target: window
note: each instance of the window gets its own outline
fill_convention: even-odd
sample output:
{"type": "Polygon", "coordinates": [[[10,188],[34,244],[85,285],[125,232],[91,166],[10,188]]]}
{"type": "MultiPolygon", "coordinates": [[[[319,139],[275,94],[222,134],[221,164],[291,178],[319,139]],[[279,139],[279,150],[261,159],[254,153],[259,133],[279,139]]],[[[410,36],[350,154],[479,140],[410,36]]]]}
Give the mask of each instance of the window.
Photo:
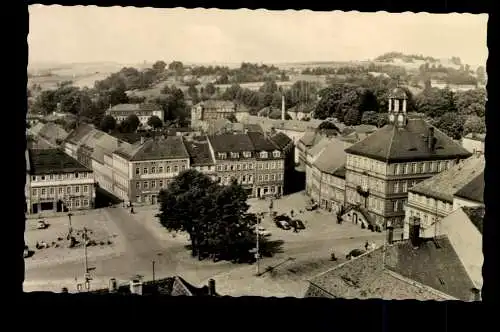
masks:
{"type": "Polygon", "coordinates": [[[140,189],[140,182],[136,182],[136,189],[140,189]]]}
{"type": "Polygon", "coordinates": [[[399,184],[400,183],[396,182],[394,184],[394,193],[398,193],[399,191],[399,184]]]}
{"type": "Polygon", "coordinates": [[[418,163],[417,166],[417,172],[419,173],[423,173],[423,163],[418,163]]]}
{"type": "Polygon", "coordinates": [[[53,180],[53,176],[51,173],[49,176],[49,180],[53,180]]]}
{"type": "Polygon", "coordinates": [[[81,174],[83,178],[86,178],[87,177],[87,173],[83,173],[81,174]]]}
{"type": "Polygon", "coordinates": [[[265,174],[264,176],[264,180],[267,181],[269,181],[269,174],[265,174]]]}
{"type": "Polygon", "coordinates": [[[71,192],[71,187],[69,186],[65,188],[67,189],[66,190],[67,194],[70,194],[71,192]]]}
{"type": "Polygon", "coordinates": [[[234,159],[239,158],[239,153],[235,152],[231,152],[231,158],[236,158],[234,159]]]}
{"type": "Polygon", "coordinates": [[[41,180],[45,180],[45,176],[41,176],[41,180]]]}
{"type": "Polygon", "coordinates": [[[163,166],[159,166],[159,173],[163,173],[163,166]]]}
{"type": "Polygon", "coordinates": [[[241,164],[237,164],[237,169],[238,171],[241,170],[241,164]]]}
{"type": "Polygon", "coordinates": [[[248,164],[244,163],[246,164],[243,164],[243,169],[246,170],[248,169],[248,164]]]}
{"type": "Polygon", "coordinates": [[[407,192],[408,186],[408,185],[407,181],[403,181],[402,184],[402,190],[403,192],[407,192]]]}
{"type": "Polygon", "coordinates": [[[59,191],[58,189],[59,194],[62,194],[60,195],[64,194],[64,188],[63,187],[59,187],[59,191]]]}
{"type": "Polygon", "coordinates": [[[253,169],[253,164],[251,163],[249,164],[248,165],[248,169],[251,170],[253,169]]]}
{"type": "Polygon", "coordinates": [[[89,186],[85,185],[83,187],[83,192],[86,193],[88,192],[88,187],[89,186]]]}
{"type": "Polygon", "coordinates": [[[177,173],[179,169],[177,165],[175,166],[174,167],[174,172],[177,173]]]}
{"type": "Polygon", "coordinates": [[[160,179],[158,185],[161,189],[163,186],[163,181],[161,180],[160,179]]]}
{"type": "Polygon", "coordinates": [[[144,189],[148,189],[148,182],[146,181],[144,182],[143,183],[143,187],[144,189]]]}
{"type": "Polygon", "coordinates": [[[269,169],[270,166],[269,163],[266,162],[265,165],[265,169],[269,169]]]}
{"type": "Polygon", "coordinates": [[[89,206],[89,201],[87,199],[83,199],[82,204],[82,205],[86,207],[89,206]]]}
{"type": "MultiPolygon", "coordinates": [[[[76,178],[80,177],[79,176],[79,173],[75,173],[74,176],[76,178]]],[[[50,179],[52,179],[52,176],[49,176],[50,179]]]]}
{"type": "Polygon", "coordinates": [[[32,195],[35,196],[39,193],[38,192],[37,189],[32,189],[32,195]]]}
{"type": "Polygon", "coordinates": [[[153,175],[156,171],[156,168],[154,167],[155,166],[151,167],[151,172],[153,175]]]}
{"type": "Polygon", "coordinates": [[[272,162],[271,165],[271,169],[276,169],[276,162],[272,162]]]}
{"type": "Polygon", "coordinates": [[[258,180],[261,181],[262,181],[263,178],[262,175],[258,175],[258,180]]]}
{"type": "Polygon", "coordinates": [[[271,175],[272,181],[276,181],[276,174],[273,174],[271,175]]]}
{"type": "Polygon", "coordinates": [[[47,189],[43,188],[41,190],[41,195],[45,195],[46,194],[46,190],[47,189]]]}
{"type": "Polygon", "coordinates": [[[144,167],[146,168],[143,168],[143,174],[147,174],[148,172],[148,168],[144,167]]]}
{"type": "Polygon", "coordinates": [[[37,177],[36,176],[32,176],[32,181],[36,181],[37,177]]]}
{"type": "Polygon", "coordinates": [[[411,172],[412,174],[416,174],[417,172],[417,165],[416,163],[412,163],[411,166],[411,172]]]}
{"type": "Polygon", "coordinates": [[[75,207],[78,207],[76,208],[80,207],[80,200],[76,199],[78,200],[75,200],[75,207]]]}
{"type": "Polygon", "coordinates": [[[166,172],[169,173],[171,172],[171,170],[170,166],[167,166],[166,168],[166,172]]]}
{"type": "Polygon", "coordinates": [[[251,152],[250,152],[246,151],[248,152],[243,152],[243,156],[246,158],[250,158],[251,156],[251,152]]]}
{"type": "Polygon", "coordinates": [[[399,210],[399,203],[398,201],[394,201],[393,204],[393,211],[396,212],[399,210]]]}
{"type": "Polygon", "coordinates": [[[260,153],[260,158],[267,158],[268,157],[268,153],[264,151],[263,151],[261,152],[260,153]]]}
{"type": "Polygon", "coordinates": [[[51,187],[50,190],[50,194],[53,195],[54,195],[55,191],[55,188],[51,187]]]}
{"type": "Polygon", "coordinates": [[[439,162],[438,167],[438,172],[441,172],[443,170],[444,164],[443,162],[439,162]]]}
{"type": "Polygon", "coordinates": [[[226,153],[223,153],[219,152],[218,155],[219,159],[226,159],[226,153]]]}
{"type": "Polygon", "coordinates": [[[181,169],[183,172],[186,168],[186,166],[184,165],[183,166],[182,164],[181,169]]]}
{"type": "Polygon", "coordinates": [[[248,175],[248,182],[251,183],[253,182],[253,176],[252,175],[248,175]]]}
{"type": "Polygon", "coordinates": [[[152,180],[154,181],[151,181],[151,188],[156,188],[156,181],[152,180]]]}
{"type": "Polygon", "coordinates": [[[429,166],[427,162],[423,162],[422,165],[422,172],[425,173],[429,172],[429,166]]]}
{"type": "Polygon", "coordinates": [[[279,158],[280,156],[280,151],[274,151],[273,154],[274,159],[275,158],[279,158]]]}

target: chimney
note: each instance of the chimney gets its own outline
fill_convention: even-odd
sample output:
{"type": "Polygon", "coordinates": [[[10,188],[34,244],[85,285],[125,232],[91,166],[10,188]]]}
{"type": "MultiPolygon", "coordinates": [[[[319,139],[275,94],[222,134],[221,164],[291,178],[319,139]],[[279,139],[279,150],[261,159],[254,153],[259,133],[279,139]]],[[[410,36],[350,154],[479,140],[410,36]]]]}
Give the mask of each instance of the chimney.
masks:
{"type": "Polygon", "coordinates": [[[433,152],[435,148],[436,140],[434,136],[434,128],[432,127],[431,126],[428,130],[427,141],[428,147],[431,152],[433,152]]]}
{"type": "Polygon", "coordinates": [[[130,292],[131,294],[142,295],[143,293],[143,285],[141,281],[136,279],[130,281],[130,292]]]}
{"type": "Polygon", "coordinates": [[[282,109],[281,116],[282,120],[286,120],[285,111],[285,98],[283,94],[282,96],[282,109]]]}
{"type": "Polygon", "coordinates": [[[209,279],[208,284],[208,288],[209,296],[215,296],[216,294],[216,289],[215,280],[213,279],[209,279]]]}
{"type": "Polygon", "coordinates": [[[117,282],[117,280],[115,278],[111,278],[109,281],[109,289],[108,287],[109,293],[116,293],[118,289],[117,282]]]}

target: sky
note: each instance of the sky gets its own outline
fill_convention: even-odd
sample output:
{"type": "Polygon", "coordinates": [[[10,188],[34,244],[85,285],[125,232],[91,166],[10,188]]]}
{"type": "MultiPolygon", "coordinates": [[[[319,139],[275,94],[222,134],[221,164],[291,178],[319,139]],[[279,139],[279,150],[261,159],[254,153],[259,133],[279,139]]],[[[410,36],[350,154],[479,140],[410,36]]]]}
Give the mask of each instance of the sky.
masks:
{"type": "Polygon", "coordinates": [[[28,38],[30,63],[49,62],[53,63],[96,62],[109,61],[121,63],[134,63],[163,60],[167,63],[176,60],[188,63],[236,63],[243,62],[284,63],[291,62],[368,60],[389,51],[398,51],[407,54],[420,54],[441,58],[459,56],[463,62],[472,66],[485,65],[488,51],[486,45],[488,14],[417,14],[409,13],[393,14],[382,12],[377,13],[291,11],[195,9],[161,9],[151,8],[79,6],[69,7],[33,5],[29,7],[30,19],[30,32],[28,38]]]}

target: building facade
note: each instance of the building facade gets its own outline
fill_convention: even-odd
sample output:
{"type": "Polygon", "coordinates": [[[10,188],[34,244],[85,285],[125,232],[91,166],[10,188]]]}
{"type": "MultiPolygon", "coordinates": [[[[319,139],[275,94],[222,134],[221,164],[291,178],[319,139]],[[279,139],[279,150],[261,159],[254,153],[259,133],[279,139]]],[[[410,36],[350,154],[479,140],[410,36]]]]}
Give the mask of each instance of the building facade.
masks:
{"type": "Polygon", "coordinates": [[[112,116],[119,123],[127,119],[130,115],[134,114],[138,117],[141,124],[146,126],[148,121],[152,116],[158,117],[163,123],[164,119],[164,113],[160,106],[155,104],[145,103],[142,104],[119,104],[109,108],[106,112],[106,115],[112,116]]]}
{"type": "Polygon", "coordinates": [[[27,202],[27,212],[30,214],[39,214],[45,212],[61,212],[74,210],[89,209],[94,206],[95,196],[95,179],[92,171],[74,159],[57,149],[45,149],[43,150],[33,150],[29,151],[28,156],[30,162],[29,177],[30,177],[28,195],[26,196],[27,202]]]}
{"type": "Polygon", "coordinates": [[[485,147],[485,134],[468,133],[465,137],[462,138],[462,146],[470,152],[473,153],[483,153],[484,155],[485,147]]]}
{"type": "Polygon", "coordinates": [[[200,126],[202,122],[208,122],[217,120],[222,119],[227,119],[231,116],[236,116],[238,112],[239,105],[231,101],[215,100],[207,100],[194,105],[191,109],[191,127],[196,128],[200,126]]]}
{"type": "Polygon", "coordinates": [[[352,210],[348,212],[353,222],[357,222],[360,213],[369,220],[369,224],[374,225],[381,229],[388,227],[402,228],[405,215],[405,207],[409,189],[421,181],[431,177],[454,165],[456,161],[470,157],[470,153],[443,133],[428,124],[422,119],[408,119],[406,111],[407,103],[407,96],[403,89],[397,88],[390,94],[388,116],[389,124],[357,143],[346,149],[346,205],[352,210]]]}

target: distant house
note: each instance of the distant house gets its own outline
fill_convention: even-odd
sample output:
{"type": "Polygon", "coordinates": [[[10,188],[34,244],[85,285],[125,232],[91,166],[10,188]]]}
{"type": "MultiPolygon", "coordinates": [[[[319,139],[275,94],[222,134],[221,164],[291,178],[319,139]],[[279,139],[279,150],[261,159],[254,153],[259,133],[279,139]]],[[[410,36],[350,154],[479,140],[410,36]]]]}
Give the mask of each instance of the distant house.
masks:
{"type": "Polygon", "coordinates": [[[217,176],[215,166],[215,158],[209,144],[207,136],[197,136],[199,137],[188,138],[183,141],[185,145],[188,153],[190,157],[190,167],[209,176],[216,181],[217,176]]]}
{"type": "Polygon", "coordinates": [[[484,153],[485,149],[485,134],[472,133],[468,133],[465,137],[462,138],[462,146],[470,152],[473,153],[484,153]]]}
{"type": "Polygon", "coordinates": [[[241,121],[247,117],[249,111],[244,105],[235,103],[231,101],[217,100],[207,100],[194,105],[191,109],[191,128],[197,128],[202,126],[203,122],[212,122],[217,120],[226,119],[233,116],[239,121],[241,121]]]}
{"type": "Polygon", "coordinates": [[[134,114],[138,117],[141,124],[146,126],[150,117],[155,116],[159,118],[164,122],[164,113],[160,106],[155,104],[147,103],[143,103],[141,104],[119,104],[109,108],[106,112],[106,115],[109,115],[115,118],[118,123],[119,123],[127,119],[130,115],[134,114]]]}
{"type": "Polygon", "coordinates": [[[311,119],[314,112],[316,106],[315,103],[301,103],[292,107],[287,110],[287,114],[289,115],[292,120],[304,120],[311,119]]]}

